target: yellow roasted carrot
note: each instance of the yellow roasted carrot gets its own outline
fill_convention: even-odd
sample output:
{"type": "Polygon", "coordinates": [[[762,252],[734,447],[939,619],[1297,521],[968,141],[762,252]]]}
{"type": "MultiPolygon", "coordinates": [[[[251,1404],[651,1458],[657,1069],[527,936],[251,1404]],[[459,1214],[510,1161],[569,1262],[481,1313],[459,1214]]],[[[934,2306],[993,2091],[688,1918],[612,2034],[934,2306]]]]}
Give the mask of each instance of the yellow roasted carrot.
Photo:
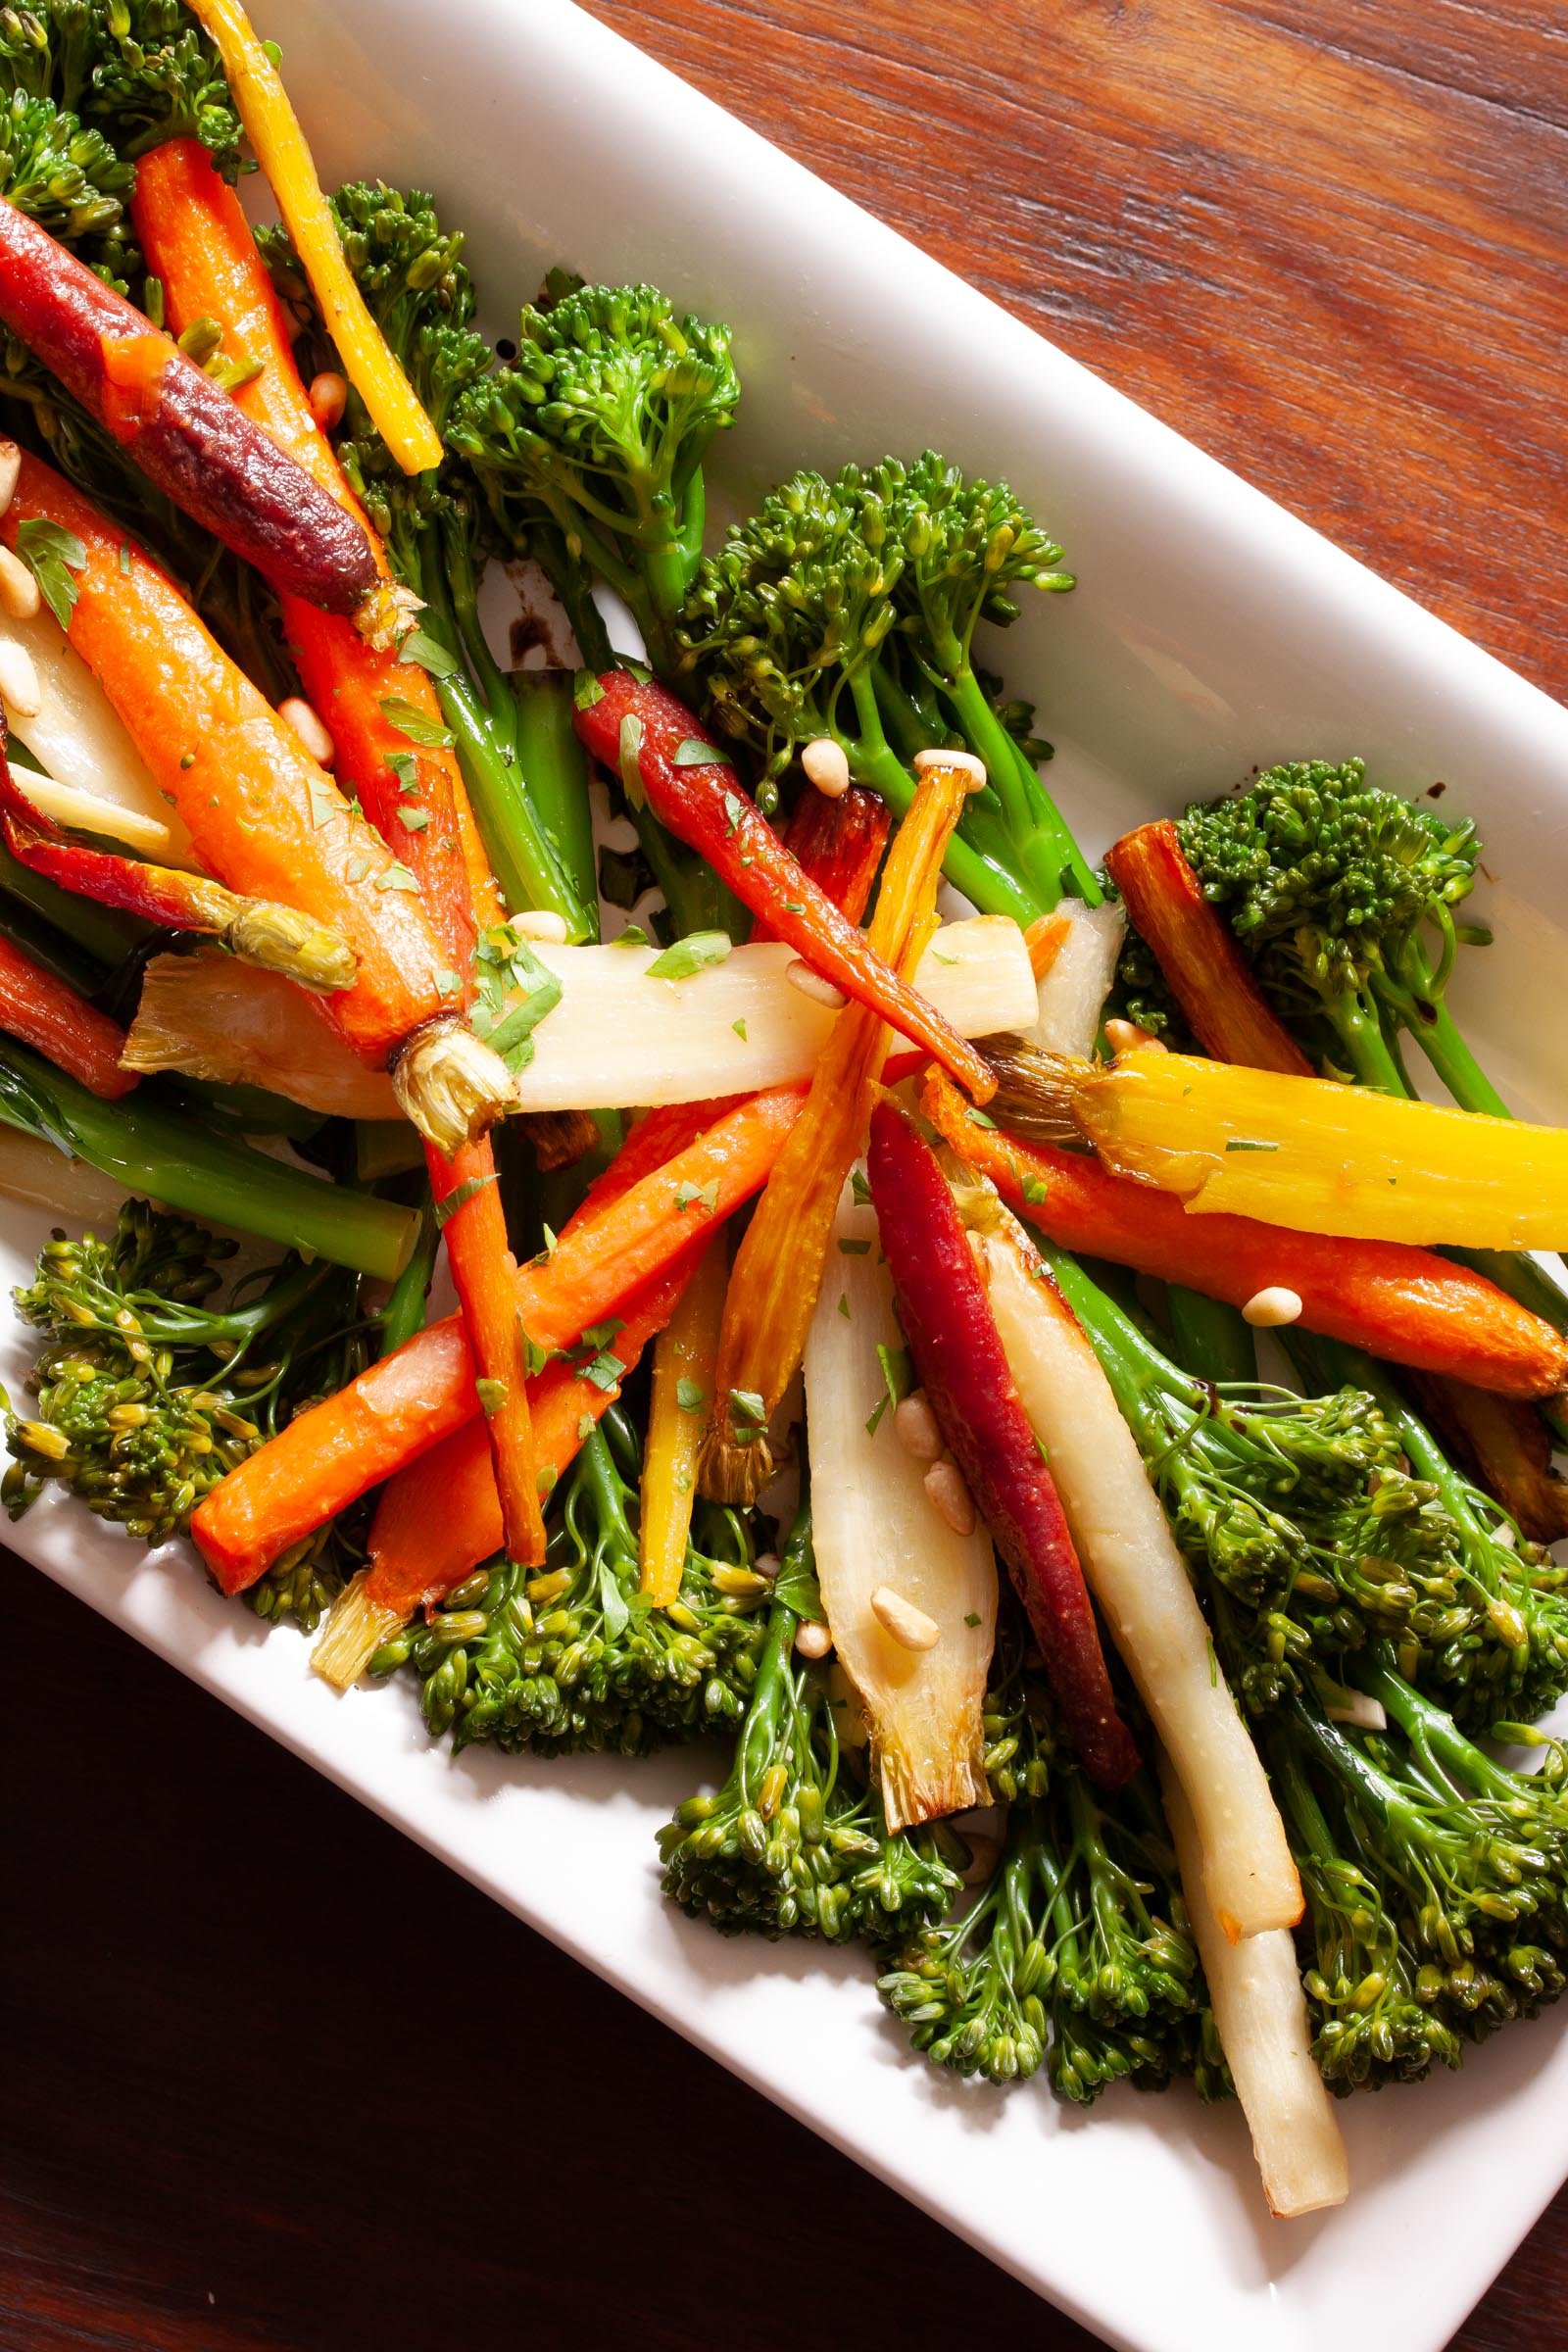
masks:
{"type": "Polygon", "coordinates": [[[1118,1174],[1181,1197],[1189,1213],[1231,1212],[1296,1231],[1357,1239],[1512,1250],[1560,1248],[1568,1238],[1568,1132],[1403,1100],[1328,1081],[1245,1068],[1145,1047],[1122,1054],[1108,1066],[1022,1050],[1000,1058],[996,1121],[1026,1137],[1061,1142],[1081,1138],[1118,1174]]]}
{"type": "MultiPolygon", "coordinates": [[[[814,1074],[805,1107],[786,1141],[736,1257],[725,1302],[714,1380],[713,1407],[702,1446],[702,1492],[728,1503],[754,1503],[774,1467],[766,1429],[803,1355],[828,1254],[840,1192],[860,1150],[892,1034],[877,1009],[854,1003],[840,1012],[814,1074]]],[[[936,925],[935,902],[942,861],[967,794],[977,787],[972,769],[946,765],[926,768],[889,853],[867,940],[872,953],[905,978],[913,970],[936,925]]]]}
{"type": "Polygon", "coordinates": [[[407,473],[424,471],[442,463],[442,442],[370,315],[345,260],[333,219],[301,126],[276,70],[238,0],[189,0],[192,10],[217,46],[242,122],[349,377],[392,454],[407,473]]]}
{"type": "Polygon", "coordinates": [[[711,1396],[727,1279],[727,1246],[722,1233],[710,1242],[653,1353],[651,1402],[641,1487],[641,1589],[657,1607],[665,1607],[678,1597],[687,1551],[705,1419],[711,1396]]]}

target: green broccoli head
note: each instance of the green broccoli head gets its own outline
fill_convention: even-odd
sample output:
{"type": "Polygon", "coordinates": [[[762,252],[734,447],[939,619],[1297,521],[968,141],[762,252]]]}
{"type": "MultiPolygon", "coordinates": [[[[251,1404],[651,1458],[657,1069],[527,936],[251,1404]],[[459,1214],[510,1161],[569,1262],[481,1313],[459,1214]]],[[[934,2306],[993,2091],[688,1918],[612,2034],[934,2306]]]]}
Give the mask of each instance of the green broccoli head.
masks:
{"type": "MultiPolygon", "coordinates": [[[[1410,1091],[1397,1057],[1396,1032],[1410,1031],[1441,1064],[1453,1059],[1460,1091],[1477,1072],[1461,1069],[1443,1001],[1460,936],[1453,913],[1474,886],[1480,845],[1472,822],[1449,823],[1437,811],[1368,783],[1360,759],[1296,762],[1268,769],[1245,792],[1190,808],[1178,825],[1182,846],[1210,902],[1220,907],[1286,1024],[1302,1028],[1318,1060],[1393,1091],[1410,1091]]],[[[1475,1100],[1469,1107],[1494,1108],[1494,1100],[1475,1100]]]]}
{"type": "Polygon", "coordinates": [[[43,5],[0,10],[0,88],[45,98],[104,130],[121,157],[130,160],[169,139],[192,136],[209,149],[218,168],[231,182],[240,172],[240,126],[215,46],[178,0],[43,0],[43,5]]]}
{"type": "Polygon", "coordinates": [[[627,599],[660,668],[673,659],[666,636],[689,589],[701,549],[704,509],[702,466],[714,434],[732,423],[740,393],[727,326],[677,313],[664,294],[650,286],[579,286],[521,314],[516,358],[457,404],[451,437],[485,485],[513,544],[525,540],[535,519],[546,516],[570,560],[607,580],[627,599]]]}
{"type": "Polygon", "coordinates": [[[0,194],[85,262],[124,288],[140,265],[126,211],[134,182],[134,167],[117,155],[100,132],[47,98],[17,87],[0,108],[0,194]]]}
{"type": "Polygon", "coordinates": [[[873,473],[874,494],[886,514],[888,531],[904,555],[896,590],[902,624],[921,664],[948,688],[970,666],[973,632],[983,619],[1005,626],[1019,616],[1013,590],[1025,586],[1059,592],[1074,586],[1073,576],[1059,568],[1062,550],[1032,518],[1006,484],[970,476],[930,450],[908,467],[889,460],[873,473]]]}
{"type": "Polygon", "coordinates": [[[863,778],[871,782],[892,757],[878,711],[874,680],[881,650],[898,618],[892,595],[903,559],[871,478],[848,466],[832,480],[805,469],[766,495],[756,514],[732,527],[717,552],[701,566],[682,619],[680,668],[698,680],[709,712],[718,729],[749,748],[760,762],[760,806],[776,807],[778,780],[808,741],[828,736],[841,744],[863,778]]]}

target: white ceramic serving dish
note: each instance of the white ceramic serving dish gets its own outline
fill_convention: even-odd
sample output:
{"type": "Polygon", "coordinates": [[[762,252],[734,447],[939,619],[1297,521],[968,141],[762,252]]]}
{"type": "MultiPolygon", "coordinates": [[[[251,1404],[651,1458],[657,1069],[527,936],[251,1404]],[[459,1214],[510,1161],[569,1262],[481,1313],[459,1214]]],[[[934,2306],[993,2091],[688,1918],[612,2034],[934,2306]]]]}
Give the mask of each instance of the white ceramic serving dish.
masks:
{"type": "MultiPolygon", "coordinates": [[[[1038,695],[1059,753],[1052,778],[1087,846],[1097,851],[1128,820],[1233,782],[1256,760],[1360,750],[1384,779],[1411,790],[1441,781],[1485,822],[1497,946],[1464,972],[1460,1008],[1521,1110],[1568,1117],[1568,1027],[1524,1009],[1562,1002],[1568,971],[1568,714],[563,0],[448,0],[434,43],[428,8],[383,0],[257,0],[258,22],[285,44],[288,76],[327,178],[372,172],[438,191],[499,318],[559,258],[595,276],[649,279],[735,323],[746,387],[742,423],[719,454],[725,484],[742,497],[797,465],[938,446],[967,466],[1004,472],[1063,540],[1083,584],[1071,599],[1041,599],[1006,646],[1008,679],[1038,695]]],[[[1348,2106],[1355,2193],[1343,2213],[1290,2226],[1266,2219],[1238,2115],[1114,2093],[1084,2118],[1037,2088],[1003,2098],[926,2070],[878,2009],[863,1957],[724,1941],[678,1917],[659,1895],[653,1833],[702,1768],[690,1753],[635,1767],[605,1759],[538,1766],[430,1748],[404,1689],[333,1696],[307,1673],[305,1643],[218,1599],[180,1551],[147,1557],[68,1506],[47,1500],[14,1532],[16,1548],[938,2218],[1113,2342],[1154,2352],[1314,2352],[1354,2305],[1357,2331],[1384,2352],[1438,2352],[1568,2172],[1568,2014],[1501,2034],[1454,2077],[1348,2106]]],[[[43,1236],[43,1218],[6,1209],[0,1274],[19,1279],[43,1236]]],[[[3,1317],[0,1375],[14,1386],[25,1352],[3,1317]]]]}

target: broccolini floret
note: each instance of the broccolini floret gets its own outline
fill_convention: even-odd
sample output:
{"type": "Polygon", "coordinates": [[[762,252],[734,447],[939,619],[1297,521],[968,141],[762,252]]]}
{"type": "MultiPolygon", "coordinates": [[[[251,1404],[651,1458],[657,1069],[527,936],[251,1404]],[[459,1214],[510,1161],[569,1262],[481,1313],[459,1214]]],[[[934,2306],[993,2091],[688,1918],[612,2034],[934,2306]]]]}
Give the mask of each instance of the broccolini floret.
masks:
{"type": "Polygon", "coordinates": [[[636,620],[654,667],[665,675],[674,663],[673,630],[701,558],[705,516],[704,462],[714,434],[732,424],[740,393],[726,325],[677,314],[667,297],[652,286],[573,286],[547,306],[522,311],[515,358],[466,396],[453,420],[452,439],[482,480],[513,541],[524,541],[542,519],[550,527],[539,553],[548,562],[552,535],[571,565],[608,582],[622,596],[636,620]]]}
{"type": "Polygon", "coordinates": [[[1543,1772],[1525,1776],[1494,1763],[1383,1657],[1360,1668],[1359,1685],[1387,1710],[1386,1732],[1352,1732],[1306,1696],[1286,1702],[1271,1728],[1267,1755],[1301,1872],[1307,1909],[1302,1934],[1309,1955],[1305,1978],[1319,2066],[1335,2090],[1370,2088],[1461,2062],[1463,2047],[1511,2018],[1529,2016],[1561,1993],[1568,1941],[1568,1822],[1562,1751],[1548,1741],[1543,1772]]]}
{"type": "Polygon", "coordinates": [[[1455,913],[1474,887],[1480,846],[1474,825],[1367,782],[1364,761],[1353,758],[1337,764],[1315,760],[1269,768],[1242,793],[1189,808],[1178,828],[1183,850],[1210,901],[1221,909],[1286,1023],[1303,1032],[1324,1065],[1398,1094],[1412,1091],[1399,1054],[1402,1038],[1414,1038],[1462,1107],[1507,1115],[1457,1030],[1444,999],[1461,939],[1487,936],[1461,927],[1455,913]]]}
{"type": "Polygon", "coordinates": [[[0,87],[46,98],[105,129],[119,155],[130,159],[175,137],[193,137],[207,147],[225,177],[233,181],[241,168],[239,123],[216,48],[179,0],[34,0],[34,5],[0,9],[0,87]]]}
{"type": "Polygon", "coordinates": [[[451,1732],[455,1748],[489,1740],[505,1749],[544,1753],[610,1749],[631,1754],[734,1724],[748,1704],[763,1634],[767,1580],[754,1569],[748,1527],[737,1513],[701,1510],[678,1600],[663,1610],[652,1608],[639,1591],[636,1480],[638,1438],[617,1407],[584,1441],[563,1487],[543,1571],[528,1571],[505,1560],[480,1571],[449,1594],[428,1623],[415,1622],[375,1654],[369,1671],[381,1676],[410,1663],[421,1680],[421,1708],[432,1733],[451,1732]]]}
{"type": "Polygon", "coordinates": [[[854,774],[903,811],[912,794],[907,762],[922,748],[965,748],[985,761],[990,788],[971,799],[947,868],[980,909],[1032,919],[1067,893],[1096,899],[1100,889],[1037,776],[1034,745],[991,699],[996,681],[976,668],[975,632],[981,620],[1005,624],[1015,617],[1018,587],[1070,588],[1071,576],[1055,568],[1061,553],[1004,485],[968,477],[930,452],[910,465],[847,466],[832,479],[803,471],[768,495],[755,515],[735,525],[698,575],[681,628],[682,660],[718,729],[750,747],[762,765],[760,800],[769,807],[780,778],[808,741],[827,736],[843,748],[854,774]]]}
{"type": "Polygon", "coordinates": [[[659,1837],[664,1891],[692,1917],[705,1917],[723,1933],[798,1934],[842,1943],[861,1936],[888,1942],[906,1937],[946,1910],[959,1884],[927,1833],[889,1833],[877,1792],[853,1776],[826,1669],[798,1657],[793,1644],[803,1616],[818,1617],[808,1512],[796,1524],[770,1604],[754,1685],[726,1781],[714,1793],[695,1796],[682,1804],[659,1837]]]}
{"type": "MultiPolygon", "coordinates": [[[[154,1544],[184,1532],[201,1497],[305,1405],[344,1385],[368,1360],[368,1332],[357,1316],[357,1279],[337,1268],[287,1258],[218,1297],[237,1244],[133,1200],[123,1205],[113,1239],[52,1237],[40,1256],[34,1280],[15,1294],[18,1313],[46,1338],[26,1385],[36,1400],[32,1414],[8,1416],[6,1437],[14,1458],[2,1490],[12,1516],[21,1515],[48,1481],[67,1486],[96,1514],[154,1544]]],[[[288,1554],[249,1598],[262,1614],[289,1614],[312,1627],[341,1582],[355,1549],[357,1530],[345,1521],[288,1554]]]]}

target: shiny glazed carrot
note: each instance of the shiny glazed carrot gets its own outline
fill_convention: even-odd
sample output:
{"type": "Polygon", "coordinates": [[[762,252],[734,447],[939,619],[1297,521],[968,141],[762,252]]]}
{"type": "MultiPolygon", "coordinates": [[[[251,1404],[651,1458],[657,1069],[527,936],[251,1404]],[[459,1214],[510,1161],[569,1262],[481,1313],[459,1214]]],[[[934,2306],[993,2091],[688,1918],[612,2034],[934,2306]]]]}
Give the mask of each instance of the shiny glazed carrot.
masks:
{"type": "MultiPolygon", "coordinates": [[[[459,1317],[429,1327],[330,1397],[296,1418],[211,1492],[192,1518],[192,1534],[224,1591],[242,1591],[280,1553],[477,1413],[473,1360],[459,1317]]],[[[545,1351],[571,1345],[585,1329],[614,1312],[760,1188],[805,1099],[804,1086],[776,1088],[742,1102],[682,1151],[636,1180],[618,1199],[593,1194],[564,1229],[551,1255],[520,1270],[514,1295],[526,1336],[545,1351]]]]}
{"type": "Polygon", "coordinates": [[[1002,1129],[975,1126],[962,1096],[938,1073],[924,1088],[921,1108],[956,1152],[990,1178],[1017,1213],[1068,1250],[1104,1258],[1240,1306],[1266,1287],[1285,1286],[1302,1298],[1302,1326],[1348,1342],[1384,1358],[1521,1397],[1550,1396],[1568,1382],[1568,1343],[1547,1323],[1472,1270],[1426,1250],[1403,1244],[1345,1240],[1298,1233],[1232,1214],[1190,1217],[1177,1198],[1116,1176],[1087,1154],[1030,1143],[1002,1129]]]}
{"type": "Polygon", "coordinates": [[[870,949],[863,934],[809,876],[746,794],[719,747],[669,690],[622,669],[606,672],[581,691],[574,723],[586,750],[612,768],[623,767],[662,823],[706,858],[739,899],[813,968],[950,1069],[976,1102],[988,1101],[996,1086],[987,1061],[870,949]],[[699,757],[704,747],[712,748],[711,761],[699,757]]]}
{"type": "Polygon", "coordinates": [[[343,615],[365,615],[379,604],[380,581],[368,534],[232,406],[219,386],[141,313],[12,204],[0,198],[0,318],[125,449],[132,461],[165,495],[279,587],[343,615]]]}

